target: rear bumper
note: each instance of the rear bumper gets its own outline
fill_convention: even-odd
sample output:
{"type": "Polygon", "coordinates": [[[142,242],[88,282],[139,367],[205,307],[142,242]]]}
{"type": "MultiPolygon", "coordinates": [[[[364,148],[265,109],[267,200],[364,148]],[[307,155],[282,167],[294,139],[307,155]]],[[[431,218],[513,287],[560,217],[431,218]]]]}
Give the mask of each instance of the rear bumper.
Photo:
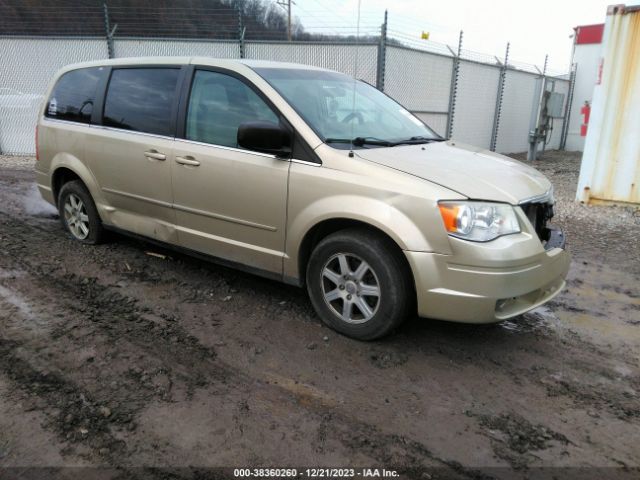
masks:
{"type": "MultiPolygon", "coordinates": [[[[455,255],[445,255],[423,252],[414,252],[404,251],[412,269],[416,286],[419,316],[468,323],[489,323],[501,321],[521,314],[550,300],[563,289],[570,262],[570,254],[562,248],[552,247],[544,251],[538,242],[536,253],[518,260],[513,259],[505,260],[504,265],[494,259],[485,266],[457,264],[455,255]]],[[[564,240],[557,243],[564,245],[564,240]]]]}

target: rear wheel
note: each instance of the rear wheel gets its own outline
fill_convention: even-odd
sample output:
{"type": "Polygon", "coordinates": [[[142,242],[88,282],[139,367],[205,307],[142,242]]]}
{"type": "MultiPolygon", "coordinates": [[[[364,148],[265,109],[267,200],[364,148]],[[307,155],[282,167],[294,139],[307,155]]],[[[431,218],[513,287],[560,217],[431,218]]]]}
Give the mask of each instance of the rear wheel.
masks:
{"type": "Polygon", "coordinates": [[[349,229],[334,233],[321,241],[313,251],[307,269],[307,288],[312,302],[316,311],[324,322],[332,328],[350,337],[365,340],[371,340],[385,335],[398,326],[410,313],[413,302],[413,285],[401,253],[393,243],[381,235],[365,229],[349,229]]]}
{"type": "Polygon", "coordinates": [[[71,235],[75,239],[83,243],[90,244],[97,244],[104,240],[105,232],[94,202],[84,184],[80,180],[75,180],[64,184],[61,189],[58,199],[58,207],[61,221],[64,227],[71,235]]]}

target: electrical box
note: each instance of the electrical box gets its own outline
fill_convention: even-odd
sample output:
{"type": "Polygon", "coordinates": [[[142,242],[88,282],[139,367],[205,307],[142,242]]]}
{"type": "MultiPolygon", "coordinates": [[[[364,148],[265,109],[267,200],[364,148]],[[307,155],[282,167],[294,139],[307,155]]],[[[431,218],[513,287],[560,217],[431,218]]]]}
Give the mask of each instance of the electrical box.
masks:
{"type": "Polygon", "coordinates": [[[555,118],[562,118],[564,115],[563,108],[565,96],[563,93],[553,92],[548,92],[548,97],[546,107],[547,112],[547,116],[555,118]]]}
{"type": "Polygon", "coordinates": [[[529,147],[527,158],[530,161],[536,160],[538,155],[538,148],[541,144],[543,150],[549,143],[554,129],[553,118],[563,118],[563,108],[565,101],[565,93],[560,93],[555,91],[556,80],[545,76],[541,76],[536,78],[536,86],[535,90],[536,94],[533,99],[533,107],[531,112],[531,116],[529,134],[529,147]]]}

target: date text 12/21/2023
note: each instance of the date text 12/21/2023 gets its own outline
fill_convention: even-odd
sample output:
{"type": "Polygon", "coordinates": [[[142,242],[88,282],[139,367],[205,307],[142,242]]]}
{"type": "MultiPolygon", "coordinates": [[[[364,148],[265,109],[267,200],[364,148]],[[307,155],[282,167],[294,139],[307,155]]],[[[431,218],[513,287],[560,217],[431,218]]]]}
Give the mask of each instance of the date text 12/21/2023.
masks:
{"type": "Polygon", "coordinates": [[[238,468],[234,470],[234,478],[294,478],[298,477],[339,479],[348,478],[395,478],[399,477],[398,471],[382,468],[363,468],[359,469],[349,468],[307,468],[303,469],[287,468],[238,468]]]}

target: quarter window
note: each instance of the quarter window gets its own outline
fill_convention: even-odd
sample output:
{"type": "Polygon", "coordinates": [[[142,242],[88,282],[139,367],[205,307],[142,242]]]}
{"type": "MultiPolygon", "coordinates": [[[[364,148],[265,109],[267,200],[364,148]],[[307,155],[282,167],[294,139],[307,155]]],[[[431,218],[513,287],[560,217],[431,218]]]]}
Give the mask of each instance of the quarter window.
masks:
{"type": "Polygon", "coordinates": [[[62,75],[55,86],[47,103],[45,114],[46,117],[88,124],[91,120],[98,82],[104,67],[96,67],[94,68],[86,68],[70,71],[62,75]]]}
{"type": "Polygon", "coordinates": [[[105,102],[103,120],[104,125],[123,129],[168,136],[173,135],[171,124],[172,115],[177,83],[180,70],[175,68],[125,68],[113,70],[111,76],[105,102]]]}
{"type": "Polygon", "coordinates": [[[249,121],[264,121],[279,124],[278,117],[253,89],[238,79],[228,75],[216,72],[204,70],[195,71],[187,113],[185,135],[187,139],[212,144],[238,148],[237,134],[240,124],[249,121]]]}

